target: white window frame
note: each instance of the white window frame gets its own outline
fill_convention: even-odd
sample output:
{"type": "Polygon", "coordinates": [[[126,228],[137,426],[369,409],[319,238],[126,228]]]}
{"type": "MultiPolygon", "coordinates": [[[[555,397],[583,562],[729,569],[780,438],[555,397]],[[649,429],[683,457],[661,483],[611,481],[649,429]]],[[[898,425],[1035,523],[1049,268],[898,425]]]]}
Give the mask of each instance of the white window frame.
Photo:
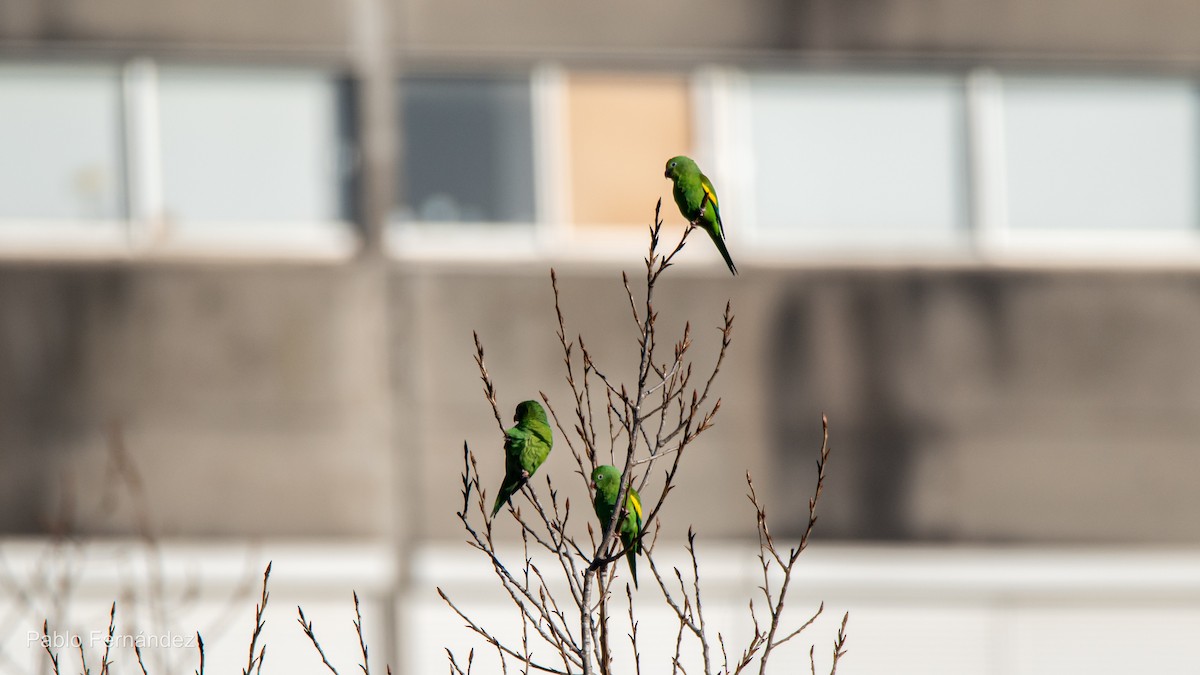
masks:
{"type": "MultiPolygon", "coordinates": [[[[563,234],[556,215],[562,211],[563,183],[560,172],[555,170],[562,163],[561,124],[562,68],[551,64],[542,64],[528,71],[524,79],[528,83],[533,164],[533,220],[526,222],[470,222],[403,220],[389,214],[385,229],[385,249],[392,258],[415,260],[500,260],[515,261],[540,259],[558,246],[563,234]]],[[[404,171],[403,166],[397,165],[395,171],[404,171]]],[[[403,135],[403,129],[396,129],[395,133],[403,135]]]]}
{"type": "MultiPolygon", "coordinates": [[[[136,57],[118,63],[120,94],[123,109],[115,133],[122,133],[125,171],[124,197],[128,207],[125,219],[54,221],[26,219],[0,219],[0,258],[93,259],[284,259],[341,261],[354,256],[363,243],[358,225],[346,220],[273,222],[189,221],[187,228],[173,229],[162,215],[164,211],[159,113],[158,60],[148,57],[136,57]]],[[[304,70],[336,75],[333,69],[308,68],[304,70]]],[[[219,66],[233,70],[254,66],[219,66]]]]}
{"type": "MultiPolygon", "coordinates": [[[[106,258],[121,257],[127,253],[129,240],[129,218],[59,219],[0,217],[0,259],[11,258],[49,257],[70,259],[99,257],[106,258]]],[[[33,67],[46,66],[68,68],[74,67],[89,68],[98,64],[81,61],[46,61],[31,58],[14,61],[17,65],[33,67]]],[[[124,75],[119,64],[106,62],[98,65],[112,68],[117,73],[118,85],[122,84],[124,75]]],[[[113,129],[111,133],[121,133],[125,130],[120,126],[113,129]]],[[[125,116],[119,111],[118,120],[123,125],[125,116]]],[[[121,92],[116,92],[122,106],[121,92]]],[[[126,194],[129,188],[127,183],[124,187],[126,194]]]]}
{"type": "MultiPolygon", "coordinates": [[[[974,240],[974,218],[973,175],[963,178],[963,226],[948,234],[922,234],[907,242],[899,242],[894,239],[872,244],[869,235],[814,232],[792,233],[762,227],[755,209],[754,186],[756,180],[750,132],[752,118],[750,84],[751,75],[756,72],[786,74],[860,77],[917,76],[930,75],[947,76],[943,70],[885,70],[881,68],[859,68],[847,69],[767,67],[763,68],[721,69],[721,81],[714,83],[716,116],[726,121],[715,128],[718,165],[726,172],[720,183],[725,219],[734,225],[727,228],[727,235],[743,252],[741,258],[772,264],[787,262],[809,265],[835,265],[899,261],[958,262],[972,249],[974,240]]],[[[966,132],[960,150],[962,165],[970,171],[973,157],[966,132]]],[[[969,111],[970,103],[969,92],[963,91],[962,109],[969,111]]],[[[964,118],[962,128],[970,130],[970,120],[964,118]]]]}
{"type": "MultiPolygon", "coordinates": [[[[1008,189],[1005,151],[1004,78],[1006,74],[993,68],[975,68],[967,74],[972,156],[973,225],[975,252],[981,260],[1000,263],[1065,264],[1132,264],[1200,261],[1200,221],[1187,231],[1102,230],[1082,228],[1059,231],[1016,229],[1011,226],[1008,210],[1008,189]]],[[[1040,72],[1007,73],[1023,77],[1030,75],[1070,78],[1072,74],[1040,72]]],[[[1191,79],[1193,93],[1200,101],[1200,85],[1191,79]]],[[[1125,76],[1112,79],[1150,79],[1156,76],[1149,75],[1144,78],[1125,76]]],[[[1078,74],[1079,79],[1096,79],[1094,74],[1078,74]]],[[[1194,187],[1196,198],[1200,201],[1200,183],[1194,187]]]]}
{"type": "MultiPolygon", "coordinates": [[[[1200,223],[1188,231],[1089,230],[1049,231],[1016,230],[1010,226],[1006,161],[1003,74],[993,67],[975,67],[961,71],[964,87],[966,177],[964,198],[968,207],[966,227],[960,238],[905,247],[860,247],[853,238],[794,236],[768,231],[758,226],[753,199],[754,172],[749,139],[749,69],[707,68],[714,123],[710,129],[717,161],[711,176],[721,191],[731,246],[739,260],[815,265],[876,264],[991,264],[1023,266],[1189,264],[1200,262],[1200,223]]],[[[825,73],[883,72],[879,70],[820,70],[825,73]]],[[[1057,72],[1041,70],[1026,74],[1071,77],[1057,72]]],[[[1200,82],[1191,82],[1200,99],[1200,82]]],[[[1082,78],[1094,78],[1094,74],[1078,74],[1082,78]]]]}
{"type": "MultiPolygon", "coordinates": [[[[621,262],[645,256],[646,229],[625,224],[591,224],[581,227],[571,221],[571,182],[568,177],[569,155],[566,113],[568,67],[556,62],[542,62],[530,68],[531,122],[533,126],[534,219],[527,223],[423,222],[388,220],[386,249],[393,258],[411,260],[455,261],[462,260],[621,262]]],[[[719,100],[724,96],[721,88],[726,70],[713,68],[692,69],[687,77],[693,101],[719,100]]],[[[692,143],[698,158],[705,166],[716,166],[715,134],[721,121],[695,118],[692,143]]],[[[662,213],[665,221],[679,223],[667,178],[661,179],[662,213]]],[[[654,216],[654,203],[647,203],[644,222],[648,228],[654,216]]],[[[706,265],[712,261],[681,259],[680,264],[706,265]]],[[[696,112],[705,110],[705,105],[694,105],[696,112]]]]}

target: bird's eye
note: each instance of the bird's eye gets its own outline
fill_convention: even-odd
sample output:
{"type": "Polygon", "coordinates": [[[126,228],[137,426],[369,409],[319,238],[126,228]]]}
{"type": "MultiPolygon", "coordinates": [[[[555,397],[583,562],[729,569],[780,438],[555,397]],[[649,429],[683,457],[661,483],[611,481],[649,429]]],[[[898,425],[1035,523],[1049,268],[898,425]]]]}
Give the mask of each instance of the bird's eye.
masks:
{"type": "Polygon", "coordinates": [[[676,162],[672,162],[670,165],[671,169],[672,168],[676,167],[677,163],[676,162]]]}

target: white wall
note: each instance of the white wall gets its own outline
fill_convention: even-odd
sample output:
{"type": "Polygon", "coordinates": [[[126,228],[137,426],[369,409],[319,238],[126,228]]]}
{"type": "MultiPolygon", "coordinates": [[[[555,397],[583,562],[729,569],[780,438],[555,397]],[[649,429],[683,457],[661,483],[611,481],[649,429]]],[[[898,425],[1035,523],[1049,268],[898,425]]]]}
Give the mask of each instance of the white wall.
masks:
{"type": "MultiPolygon", "coordinates": [[[[788,624],[798,628],[824,600],[825,610],[815,624],[772,659],[779,672],[808,672],[808,648],[815,643],[818,671],[827,670],[832,644],[843,613],[849,611],[847,654],[838,672],[896,675],[1059,675],[1065,673],[1196,673],[1200,665],[1194,637],[1200,633],[1200,551],[1183,549],[1107,549],[842,546],[817,543],[803,555],[787,607],[788,624]]],[[[452,645],[461,659],[472,645],[484,664],[494,664],[495,651],[470,635],[431,590],[438,584],[462,607],[500,635],[519,635],[512,604],[495,589],[486,559],[461,545],[424,549],[416,559],[414,589],[407,597],[406,625],[410,626],[413,647],[404,663],[412,673],[435,672],[447,662],[444,647],[452,645]]],[[[711,624],[729,631],[731,649],[746,642],[747,604],[760,580],[753,547],[699,541],[705,607],[711,624]]],[[[641,564],[641,589],[635,593],[644,672],[665,672],[678,625],[641,564]]],[[[614,627],[622,647],[629,644],[623,597],[614,627]]],[[[686,568],[684,559],[667,557],[669,542],[659,543],[665,561],[686,568]]]]}

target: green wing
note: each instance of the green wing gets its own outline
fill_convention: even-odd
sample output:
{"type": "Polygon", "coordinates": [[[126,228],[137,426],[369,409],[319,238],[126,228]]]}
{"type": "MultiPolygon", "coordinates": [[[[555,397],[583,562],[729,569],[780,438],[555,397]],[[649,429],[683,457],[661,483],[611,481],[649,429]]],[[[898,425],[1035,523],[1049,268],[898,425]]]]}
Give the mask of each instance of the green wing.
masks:
{"type": "Polygon", "coordinates": [[[690,222],[695,219],[695,213],[698,207],[692,205],[691,200],[692,194],[696,191],[689,189],[694,181],[688,177],[684,176],[678,176],[674,180],[672,195],[681,214],[690,222]]]}
{"type": "Polygon", "coordinates": [[[621,529],[623,535],[628,536],[628,541],[634,545],[630,550],[640,553],[641,549],[641,544],[636,538],[642,527],[643,517],[642,507],[640,496],[635,489],[630,488],[626,504],[627,515],[621,529]]]}
{"type": "Polygon", "coordinates": [[[529,434],[519,426],[515,426],[506,431],[506,438],[504,448],[506,457],[505,468],[505,476],[498,493],[493,509],[492,516],[496,515],[504,503],[508,502],[526,481],[525,470],[522,464],[522,459],[529,444],[529,434]]]}
{"type": "Polygon", "coordinates": [[[626,502],[627,514],[621,528],[621,537],[623,545],[627,547],[626,557],[635,587],[638,587],[636,559],[636,555],[641,553],[642,547],[638,535],[641,530],[643,516],[640,496],[631,486],[626,502]]]}
{"type": "Polygon", "coordinates": [[[724,237],[718,199],[715,190],[711,182],[705,174],[700,174],[700,183],[702,191],[701,203],[705,203],[705,197],[707,197],[707,204],[711,204],[718,231],[723,239],[724,237]]]}
{"type": "Polygon", "coordinates": [[[714,189],[707,176],[701,174],[700,179],[702,189],[712,207],[712,217],[708,216],[709,212],[707,206],[704,213],[705,217],[701,218],[702,224],[720,253],[732,274],[737,275],[737,269],[724,243],[725,235],[721,218],[718,200],[714,189]]]}
{"type": "Polygon", "coordinates": [[[519,451],[520,463],[522,469],[532,476],[549,455],[552,447],[552,433],[548,424],[535,421],[531,421],[520,425],[525,431],[525,439],[519,451]]]}

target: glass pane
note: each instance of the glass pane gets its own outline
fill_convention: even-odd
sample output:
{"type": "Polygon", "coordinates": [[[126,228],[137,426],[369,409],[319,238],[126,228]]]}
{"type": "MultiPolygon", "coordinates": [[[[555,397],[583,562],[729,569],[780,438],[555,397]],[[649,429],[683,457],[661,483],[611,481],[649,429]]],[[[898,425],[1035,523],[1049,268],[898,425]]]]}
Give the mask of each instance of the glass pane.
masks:
{"type": "Polygon", "coordinates": [[[958,78],[931,76],[802,75],[762,74],[751,77],[750,90],[755,200],[758,226],[769,231],[814,234],[832,238],[863,239],[865,235],[890,237],[893,241],[910,237],[945,239],[966,226],[964,93],[958,78]]]}
{"type": "Polygon", "coordinates": [[[1142,229],[1179,230],[1193,227],[1196,222],[1195,190],[1197,183],[1197,99],[1192,85],[1184,80],[1078,80],[1045,78],[1005,78],[1003,85],[1009,220],[1014,229],[1142,229]]]}
{"type": "Polygon", "coordinates": [[[683,76],[599,74],[571,74],[568,80],[568,133],[570,152],[571,215],[573,222],[581,224],[632,224],[644,226],[652,217],[653,206],[658,197],[669,193],[669,183],[662,176],[665,160],[680,154],[691,154],[692,139],[690,90],[683,76]]]}
{"type": "Polygon", "coordinates": [[[337,78],[325,73],[287,70],[250,70],[219,68],[162,67],[160,73],[163,188],[166,216],[175,221],[329,221],[345,217],[342,136],[348,126],[340,112],[345,102],[337,78]]]}
{"type": "Polygon", "coordinates": [[[399,178],[399,193],[403,201],[394,216],[398,220],[466,222],[534,222],[534,184],[530,81],[526,79],[408,77],[403,80],[399,92],[401,103],[403,169],[399,178]]]}
{"type": "Polygon", "coordinates": [[[0,64],[0,163],[0,219],[115,219],[125,216],[119,71],[114,67],[85,66],[0,64]]]}

